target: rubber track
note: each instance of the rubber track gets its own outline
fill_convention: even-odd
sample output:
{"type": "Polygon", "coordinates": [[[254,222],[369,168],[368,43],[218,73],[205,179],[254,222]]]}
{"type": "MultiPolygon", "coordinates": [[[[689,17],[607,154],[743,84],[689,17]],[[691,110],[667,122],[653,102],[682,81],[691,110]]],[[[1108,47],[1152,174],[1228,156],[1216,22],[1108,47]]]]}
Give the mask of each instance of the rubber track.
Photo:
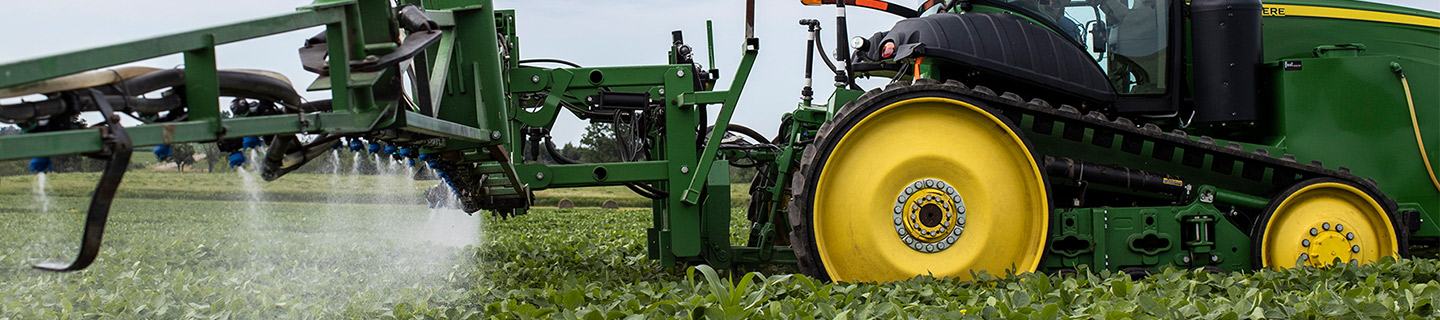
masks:
{"type": "MultiPolygon", "coordinates": [[[[821,147],[843,136],[845,132],[836,132],[842,121],[868,109],[864,106],[899,94],[928,91],[942,91],[967,97],[993,111],[997,111],[1025,134],[1054,135],[1058,123],[1063,124],[1059,137],[1075,143],[1085,143],[1085,131],[1094,131],[1089,143],[1106,148],[1114,148],[1115,141],[1120,141],[1120,152],[1143,156],[1145,142],[1153,144],[1152,158],[1204,170],[1254,183],[1269,184],[1271,194],[1280,192],[1296,183],[1313,179],[1333,179],[1348,182],[1377,196],[1391,214],[1392,221],[1397,222],[1395,203],[1380,192],[1374,181],[1353,175],[1345,168],[1327,169],[1318,161],[1298,163],[1293,155],[1273,156],[1262,150],[1245,153],[1239,144],[1231,143],[1222,146],[1208,136],[1192,138],[1182,130],[1164,131],[1156,124],[1139,124],[1123,117],[1110,120],[1104,114],[1093,111],[1083,115],[1074,107],[1067,105],[1056,107],[1041,99],[1026,100],[1017,94],[1007,92],[999,94],[984,86],[968,87],[957,81],[942,82],[921,78],[913,83],[892,83],[883,88],[873,89],[842,108],[834,119],[822,125],[813,143],[804,151],[800,166],[792,178],[790,186],[792,198],[787,209],[791,228],[790,238],[801,272],[816,278],[829,281],[819,257],[814,255],[816,248],[809,214],[813,195],[809,189],[810,177],[818,174],[817,161],[821,147]],[[1021,122],[1025,116],[1034,117],[1030,123],[1021,122]]],[[[1405,230],[1397,225],[1397,235],[1406,239],[1405,230]]],[[[1405,250],[1402,242],[1402,257],[1405,250]]]]}

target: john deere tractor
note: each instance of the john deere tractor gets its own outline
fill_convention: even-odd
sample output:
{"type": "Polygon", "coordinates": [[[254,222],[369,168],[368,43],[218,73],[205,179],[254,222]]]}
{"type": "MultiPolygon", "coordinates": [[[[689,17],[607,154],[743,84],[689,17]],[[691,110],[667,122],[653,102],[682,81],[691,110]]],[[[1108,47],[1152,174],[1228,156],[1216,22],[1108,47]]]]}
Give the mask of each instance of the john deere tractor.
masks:
{"type": "Polygon", "coordinates": [[[799,266],[809,275],[844,281],[892,280],[927,274],[966,277],[977,271],[1067,270],[1082,265],[1142,274],[1163,265],[1227,270],[1364,263],[1405,255],[1412,244],[1433,244],[1440,233],[1440,186],[1435,173],[1440,126],[1440,14],[1361,1],[1154,0],[965,0],[924,2],[912,11],[892,9],[893,4],[870,1],[850,3],[908,16],[890,30],[852,39],[853,57],[837,74],[895,78],[888,86],[860,93],[847,77],[836,78],[842,90],[825,107],[828,120],[814,131],[789,180],[788,222],[799,266]]]}
{"type": "Polygon", "coordinates": [[[437,180],[431,204],[509,217],[529,213],[536,189],[621,185],[651,200],[654,225],[646,231],[649,256],[664,263],[705,263],[720,267],[773,263],[796,264],[807,275],[834,281],[889,281],[924,275],[969,278],[981,273],[1062,272],[1085,266],[1140,275],[1168,266],[1223,271],[1376,262],[1438,245],[1440,211],[1440,149],[1440,13],[1346,0],[928,0],[911,7],[875,0],[803,0],[804,5],[836,7],[834,38],[826,36],[822,20],[799,21],[808,36],[801,101],[772,136],[730,122],[762,43],[755,36],[753,1],[749,1],[738,69],[721,73],[711,52],[705,65],[679,31],[671,33],[665,64],[591,68],[555,58],[522,58],[514,10],[497,10],[491,0],[319,0],[289,14],[0,65],[0,98],[28,97],[0,102],[0,120],[21,126],[23,134],[0,137],[0,160],[32,158],[32,168],[44,172],[49,155],[82,154],[110,161],[94,192],[78,257],[74,262],[39,266],[56,271],[82,270],[97,258],[109,209],[134,147],[213,141],[236,162],[259,161],[265,179],[276,179],[327,152],[371,152],[411,163],[437,180]],[[299,60],[315,76],[306,89],[329,93],[330,99],[302,100],[288,78],[264,71],[217,69],[214,46],[318,26],[326,29],[299,45],[299,60]],[[557,152],[550,132],[561,112],[614,127],[618,162],[584,163],[557,152]],[[745,244],[731,245],[730,168],[754,168],[745,215],[750,225],[745,244]],[[844,19],[857,6],[905,17],[889,30],[851,38],[844,19]],[[173,53],[184,54],[184,69],[103,68],[173,53]],[[816,65],[823,83],[835,86],[830,97],[815,97],[816,65]],[[247,147],[265,148],[263,159],[245,159],[247,147]],[[835,39],[833,56],[824,49],[826,38],[835,39]]]}

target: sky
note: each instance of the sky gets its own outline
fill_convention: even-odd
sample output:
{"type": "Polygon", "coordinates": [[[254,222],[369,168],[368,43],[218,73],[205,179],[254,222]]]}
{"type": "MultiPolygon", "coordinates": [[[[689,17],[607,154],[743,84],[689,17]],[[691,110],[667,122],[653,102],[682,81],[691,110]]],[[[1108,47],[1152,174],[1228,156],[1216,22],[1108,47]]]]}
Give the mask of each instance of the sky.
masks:
{"type": "MultiPolygon", "coordinates": [[[[721,87],[727,87],[738,64],[743,34],[744,1],[734,0],[638,0],[614,1],[541,0],[496,0],[497,7],[516,9],[523,58],[559,58],[590,66],[666,64],[671,30],[684,30],[686,42],[696,49],[698,61],[705,61],[705,20],[714,20],[716,35],[716,62],[722,71],[721,87]]],[[[6,3],[6,18],[0,20],[0,38],[8,42],[0,51],[0,64],[10,62],[285,13],[310,1],[282,0],[206,1],[184,0],[49,0],[6,3]]],[[[805,33],[798,20],[807,18],[824,20],[824,39],[827,49],[835,50],[833,7],[804,7],[796,0],[757,0],[757,34],[763,45],[732,122],[749,126],[773,136],[781,115],[793,109],[799,100],[805,48],[805,33]]],[[[301,88],[315,78],[301,69],[295,50],[319,28],[261,38],[220,47],[217,52],[220,68],[255,68],[282,72],[301,88]]],[[[900,18],[879,12],[852,7],[848,16],[852,37],[887,29],[900,18]]],[[[558,142],[577,141],[584,124],[569,115],[563,116],[552,133],[558,142]]],[[[1382,2],[1440,11],[1440,0],[1386,0],[1382,2]]],[[[168,68],[182,64],[177,55],[143,61],[136,64],[168,68]]],[[[826,80],[817,81],[816,96],[823,100],[832,91],[826,80]]],[[[305,93],[309,99],[325,98],[329,93],[305,93]]],[[[915,1],[899,0],[899,4],[913,6],[915,1]]]]}

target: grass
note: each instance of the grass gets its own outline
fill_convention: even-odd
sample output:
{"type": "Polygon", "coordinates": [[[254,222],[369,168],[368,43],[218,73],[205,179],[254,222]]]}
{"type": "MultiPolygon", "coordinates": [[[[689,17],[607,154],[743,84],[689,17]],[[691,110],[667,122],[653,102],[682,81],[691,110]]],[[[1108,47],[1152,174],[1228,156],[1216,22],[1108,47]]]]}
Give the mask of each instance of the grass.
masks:
{"type": "MultiPolygon", "coordinates": [[[[828,284],[775,269],[764,275],[664,266],[645,258],[644,230],[651,216],[646,209],[538,209],[517,218],[470,217],[454,211],[431,211],[406,197],[429,183],[406,184],[375,177],[343,178],[333,183],[328,176],[297,176],[265,185],[265,198],[288,200],[248,203],[239,178],[228,175],[135,173],[122,189],[100,261],[89,270],[64,275],[29,270],[28,264],[47,259],[67,259],[74,249],[91,176],[62,174],[50,177],[52,201],[49,213],[38,210],[25,177],[0,178],[0,253],[0,319],[132,318],[139,319],[202,318],[268,319],[273,318],[546,318],[615,319],[637,314],[657,318],[704,316],[715,318],[1151,318],[1440,318],[1440,260],[1410,260],[1332,269],[1213,274],[1173,269],[1138,281],[1110,272],[1085,272],[1072,276],[1027,275],[969,282],[924,278],[889,284],[828,284]]],[[[597,199],[619,194],[593,191],[560,194],[566,197],[597,199]]],[[[738,211],[734,228],[744,227],[738,211]]]]}

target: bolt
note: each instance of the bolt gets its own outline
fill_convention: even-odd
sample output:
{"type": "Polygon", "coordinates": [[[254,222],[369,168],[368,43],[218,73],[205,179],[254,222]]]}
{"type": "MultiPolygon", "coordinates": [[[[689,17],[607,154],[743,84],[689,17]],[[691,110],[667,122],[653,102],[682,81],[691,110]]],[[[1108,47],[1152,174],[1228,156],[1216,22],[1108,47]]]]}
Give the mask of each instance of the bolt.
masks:
{"type": "Polygon", "coordinates": [[[1220,257],[1217,255],[1212,255],[1210,261],[1211,259],[1211,262],[1217,263],[1220,261],[1220,257]]]}
{"type": "Polygon", "coordinates": [[[1353,257],[1350,261],[1351,264],[1358,264],[1358,259],[1353,259],[1353,257]]]}
{"type": "Polygon", "coordinates": [[[1303,247],[1309,247],[1311,243],[1310,240],[1306,239],[1303,239],[1301,244],[1302,244],[1303,247]]]}
{"type": "Polygon", "coordinates": [[[1337,223],[1335,227],[1335,230],[1338,232],[1344,231],[1344,229],[1343,224],[1339,224],[1337,223]]]}
{"type": "Polygon", "coordinates": [[[499,130],[495,130],[491,132],[490,136],[492,140],[498,140],[502,138],[502,134],[499,130]]]}
{"type": "Polygon", "coordinates": [[[1359,253],[1360,251],[1360,246],[1356,245],[1352,245],[1351,250],[1354,253],[1359,253]]]}
{"type": "Polygon", "coordinates": [[[537,172],[535,176],[537,180],[543,180],[545,177],[544,173],[542,172],[537,172]]]}
{"type": "Polygon", "coordinates": [[[1355,236],[1352,232],[1346,234],[1346,239],[1348,240],[1352,240],[1356,237],[1355,236]]]}
{"type": "Polygon", "coordinates": [[[1309,255],[1305,253],[1301,253],[1300,258],[1300,260],[1308,261],[1309,259],[1309,255]]]}
{"type": "Polygon", "coordinates": [[[680,170],[682,174],[688,174],[690,170],[687,165],[682,165],[681,169],[680,170]]]}
{"type": "Polygon", "coordinates": [[[542,78],[538,75],[532,75],[531,79],[532,83],[536,83],[536,84],[540,83],[541,79],[542,78]]]}
{"type": "Polygon", "coordinates": [[[1327,231],[1330,230],[1331,226],[1330,223],[1326,222],[1322,224],[1322,228],[1327,231]]]}
{"type": "Polygon", "coordinates": [[[1191,257],[1187,255],[1182,257],[1182,262],[1187,264],[1191,262],[1191,257]]]}
{"type": "Polygon", "coordinates": [[[1311,236],[1315,236],[1318,235],[1318,230],[1315,228],[1311,228],[1309,232],[1309,233],[1311,236]]]}
{"type": "Polygon", "coordinates": [[[682,68],[681,70],[677,70],[676,75],[677,77],[684,78],[685,76],[685,72],[682,68]]]}
{"type": "Polygon", "coordinates": [[[663,95],[665,94],[665,89],[661,88],[659,89],[658,90],[658,94],[663,95]]]}

